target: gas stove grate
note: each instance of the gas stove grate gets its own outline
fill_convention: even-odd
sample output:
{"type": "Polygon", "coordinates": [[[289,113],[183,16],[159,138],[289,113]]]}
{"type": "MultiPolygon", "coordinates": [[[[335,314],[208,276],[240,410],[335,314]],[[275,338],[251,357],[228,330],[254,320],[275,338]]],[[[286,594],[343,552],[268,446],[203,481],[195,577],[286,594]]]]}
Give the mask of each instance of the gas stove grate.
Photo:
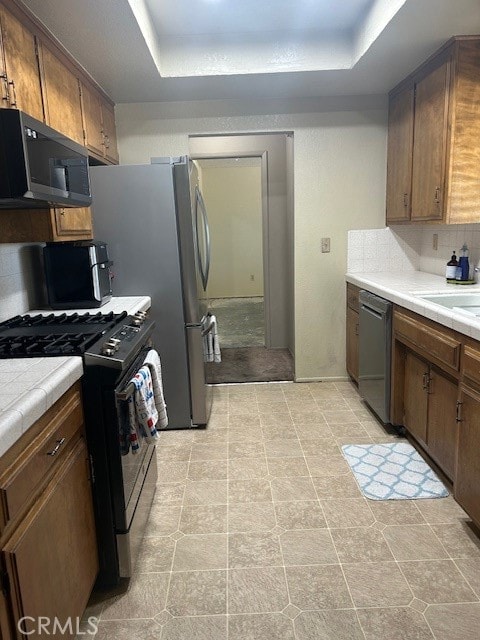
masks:
{"type": "Polygon", "coordinates": [[[94,314],[62,314],[34,315],[16,316],[0,324],[0,359],[13,358],[73,355],[81,355],[107,331],[122,321],[127,315],[126,311],[117,315],[112,312],[107,314],[98,313],[94,314]]]}

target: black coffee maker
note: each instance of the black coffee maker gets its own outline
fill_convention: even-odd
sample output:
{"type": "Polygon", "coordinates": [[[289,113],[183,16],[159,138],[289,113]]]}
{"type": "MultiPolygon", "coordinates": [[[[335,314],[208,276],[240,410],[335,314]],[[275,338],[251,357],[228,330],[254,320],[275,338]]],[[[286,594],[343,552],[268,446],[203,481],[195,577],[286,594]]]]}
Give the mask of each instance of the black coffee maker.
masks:
{"type": "Polygon", "coordinates": [[[46,285],[49,305],[53,309],[92,308],[99,307],[108,302],[112,296],[111,282],[112,278],[111,267],[113,263],[109,260],[106,243],[99,241],[76,241],[61,243],[47,243],[43,250],[46,285]]]}

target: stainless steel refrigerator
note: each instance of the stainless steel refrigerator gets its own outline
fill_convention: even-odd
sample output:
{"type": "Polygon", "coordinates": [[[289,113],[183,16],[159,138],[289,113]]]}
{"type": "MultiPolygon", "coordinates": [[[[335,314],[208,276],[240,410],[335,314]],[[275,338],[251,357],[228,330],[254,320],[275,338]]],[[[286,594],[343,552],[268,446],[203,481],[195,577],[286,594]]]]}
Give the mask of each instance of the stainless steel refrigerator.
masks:
{"type": "Polygon", "coordinates": [[[107,243],[110,258],[113,262],[113,294],[119,296],[150,295],[152,300],[151,317],[157,322],[153,340],[161,358],[164,390],[170,429],[186,428],[207,424],[209,412],[209,394],[205,379],[202,335],[209,329],[207,288],[210,259],[210,239],[206,212],[198,181],[198,174],[195,164],[187,157],[172,158],[153,158],[151,164],[91,167],[92,209],[95,237],[107,243]]]}

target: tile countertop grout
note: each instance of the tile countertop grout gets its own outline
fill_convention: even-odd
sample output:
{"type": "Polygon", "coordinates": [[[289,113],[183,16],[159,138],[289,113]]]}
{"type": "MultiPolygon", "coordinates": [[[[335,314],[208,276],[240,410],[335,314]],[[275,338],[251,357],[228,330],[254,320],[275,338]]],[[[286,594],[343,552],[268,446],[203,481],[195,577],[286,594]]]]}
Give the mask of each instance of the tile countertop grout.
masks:
{"type": "MultiPolygon", "coordinates": [[[[6,452],[28,429],[38,419],[83,375],[82,357],[77,356],[62,356],[58,357],[0,359],[0,455],[6,452]]],[[[49,309],[33,310],[28,313],[53,313],[57,315],[64,313],[106,313],[127,311],[130,315],[141,310],[147,310],[151,304],[151,299],[147,296],[117,297],[101,307],[92,309],[76,309],[57,311],[49,309]]]]}
{"type": "Polygon", "coordinates": [[[480,340],[480,318],[469,317],[441,306],[437,304],[423,300],[418,296],[442,293],[458,294],[465,293],[480,293],[480,284],[464,286],[447,283],[444,277],[420,271],[410,271],[406,272],[363,272],[346,274],[346,281],[359,287],[367,290],[416,313],[474,339],[480,340]]]}

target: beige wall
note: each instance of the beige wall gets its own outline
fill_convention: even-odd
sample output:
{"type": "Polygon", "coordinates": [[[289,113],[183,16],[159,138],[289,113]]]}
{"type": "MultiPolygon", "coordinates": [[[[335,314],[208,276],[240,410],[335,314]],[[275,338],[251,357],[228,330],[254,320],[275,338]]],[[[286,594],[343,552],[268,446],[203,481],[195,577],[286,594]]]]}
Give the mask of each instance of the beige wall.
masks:
{"type": "Polygon", "coordinates": [[[214,166],[200,161],[202,190],[208,213],[212,244],[212,255],[208,291],[210,298],[225,297],[263,296],[262,225],[261,166],[214,166]]]}
{"type": "Polygon", "coordinates": [[[294,134],[294,203],[295,207],[294,244],[295,350],[297,379],[302,380],[345,376],[345,284],[347,233],[348,229],[377,228],[384,225],[387,117],[384,109],[373,110],[269,115],[187,118],[167,118],[161,103],[119,104],[116,111],[121,163],[149,163],[150,156],[188,154],[188,134],[231,133],[292,130],[294,134]],[[321,239],[325,236],[331,237],[331,254],[321,254],[321,239]]]}

